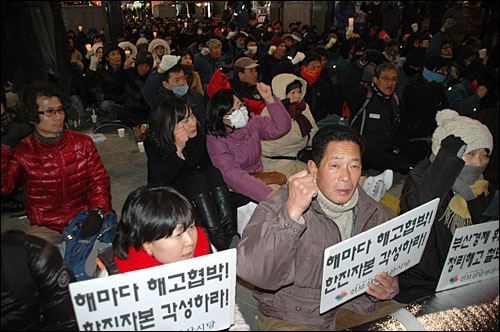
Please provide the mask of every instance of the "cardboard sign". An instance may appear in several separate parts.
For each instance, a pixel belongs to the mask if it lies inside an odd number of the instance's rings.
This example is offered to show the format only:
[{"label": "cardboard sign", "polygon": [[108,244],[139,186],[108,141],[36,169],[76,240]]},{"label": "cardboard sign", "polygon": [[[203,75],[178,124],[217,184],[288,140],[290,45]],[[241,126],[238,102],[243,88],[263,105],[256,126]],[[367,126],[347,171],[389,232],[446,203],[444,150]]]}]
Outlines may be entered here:
[{"label": "cardboard sign", "polygon": [[499,276],[499,220],[485,223],[456,229],[436,290],[437,292],[452,288],[458,287],[478,281]]},{"label": "cardboard sign", "polygon": [[384,271],[393,276],[419,263],[429,235],[434,219],[439,200],[437,198],[389,221],[326,249],[324,253],[323,273],[320,306],[320,314],[350,300],[366,291],[370,282],[377,284],[374,277]]},{"label": "cardboard sign", "polygon": [[178,262],[112,276],[71,283],[69,287],[78,326],[81,331],[156,330],[170,331],[181,330],[219,330],[228,328],[234,321],[236,276],[236,249],[229,249],[224,251]]}]

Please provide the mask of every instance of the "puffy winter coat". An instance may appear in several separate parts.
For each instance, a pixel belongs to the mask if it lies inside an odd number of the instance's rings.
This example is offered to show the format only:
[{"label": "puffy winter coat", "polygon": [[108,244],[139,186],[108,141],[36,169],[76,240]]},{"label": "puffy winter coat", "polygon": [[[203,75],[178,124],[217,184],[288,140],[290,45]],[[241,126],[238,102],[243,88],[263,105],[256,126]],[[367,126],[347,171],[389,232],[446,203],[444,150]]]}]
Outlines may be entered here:
[{"label": "puffy winter coat", "polygon": [[34,331],[78,330],[68,287],[69,283],[76,281],[73,272],[64,262],[62,257],[57,248],[39,237],[27,235],[20,231],[12,230],[2,234],[1,245],[2,258],[1,299],[1,330]]},{"label": "puffy winter coat", "polygon": [[[312,138],[318,130],[318,128],[307,103],[306,109],[302,113],[309,121],[312,127],[309,135],[302,136],[298,122],[292,119],[291,122],[291,128],[289,132],[283,136],[277,139],[261,141],[262,149],[262,160],[265,171],[278,171],[283,168],[287,169],[287,165],[297,162],[300,163],[302,162],[286,159],[273,159],[267,157],[281,156],[296,157],[298,152],[312,142]],[[306,93],[307,85],[307,81],[292,74],[280,74],[275,77],[272,82],[272,88],[275,96],[282,100],[286,99],[286,87],[295,80],[299,80],[302,84],[301,91],[303,100]],[[266,108],[261,115],[268,116],[269,114]]]},{"label": "puffy winter coat", "polygon": [[21,180],[24,187],[24,200],[25,210],[31,224],[48,227],[60,232],[75,215],[85,209],[92,210],[98,208],[102,209],[107,214],[111,208],[110,181],[93,141],[89,136],[81,133],[64,130],[63,136],[57,140],[57,144],[41,142],[39,138],[32,133],[18,143],[15,149],[2,144],[1,166],[2,194],[10,193]]}]

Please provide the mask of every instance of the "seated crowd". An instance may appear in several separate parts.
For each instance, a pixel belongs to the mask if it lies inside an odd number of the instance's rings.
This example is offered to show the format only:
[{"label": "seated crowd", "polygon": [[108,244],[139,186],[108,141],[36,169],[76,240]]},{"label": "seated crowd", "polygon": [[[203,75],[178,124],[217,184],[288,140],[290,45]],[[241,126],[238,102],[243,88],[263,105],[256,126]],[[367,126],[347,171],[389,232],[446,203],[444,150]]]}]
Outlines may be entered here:
[{"label": "seated crowd", "polygon": [[[147,186],[134,190],[124,204],[113,244],[115,263],[121,273],[186,259],[162,251],[162,243],[173,243],[173,237],[183,235],[183,246],[202,250],[201,255],[238,247],[237,275],[256,286],[255,296],[259,302],[259,327],[263,330],[321,330],[344,329],[378,318],[434,292],[455,229],[498,218],[498,121],[498,45],[484,45],[477,34],[461,35],[456,31],[459,24],[448,11],[459,10],[454,4],[440,19],[440,25],[432,35],[418,23],[407,25],[406,21],[394,30],[369,16],[364,26],[348,24],[349,8],[335,8],[338,25],[331,25],[320,35],[316,27],[291,22],[286,32],[281,22],[254,22],[148,18],[137,20],[124,17],[124,34],[109,42],[93,28],[76,34],[69,30],[67,39],[71,49],[71,95],[65,95],[55,83],[35,82],[19,88],[19,105],[7,109],[6,92],[2,85],[2,212],[24,209],[32,226],[25,235],[9,234],[10,238],[36,249],[60,242],[63,230],[73,219],[82,217],[81,239],[96,235],[105,219],[116,220],[111,204],[110,179],[91,138],[79,132],[92,127],[91,108],[100,121],[116,121],[132,128],[137,142],[144,142],[147,159]],[[422,262],[396,277],[382,272],[366,293],[323,315],[319,314],[322,254],[323,250],[436,198],[441,199]],[[397,210],[381,201],[393,183],[393,172],[406,178]],[[236,209],[250,202],[259,204],[242,234],[237,233]],[[76,328],[73,318],[49,321],[49,326]],[[250,329],[236,307],[237,322],[230,330]],[[2,277],[2,325],[4,329],[4,281]],[[23,298],[6,286],[5,291],[11,298]],[[15,323],[6,320],[5,329]]]}]

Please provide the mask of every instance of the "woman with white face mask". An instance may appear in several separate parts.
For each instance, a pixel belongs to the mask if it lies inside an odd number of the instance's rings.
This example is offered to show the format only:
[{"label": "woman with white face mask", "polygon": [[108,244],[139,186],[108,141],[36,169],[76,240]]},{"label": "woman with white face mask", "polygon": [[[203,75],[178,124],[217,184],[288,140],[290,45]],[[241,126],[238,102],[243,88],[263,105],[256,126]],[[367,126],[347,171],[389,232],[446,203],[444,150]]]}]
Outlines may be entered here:
[{"label": "woman with white face mask", "polygon": [[207,148],[212,162],[221,172],[225,181],[235,192],[239,193],[256,202],[264,200],[273,190],[267,183],[286,184],[286,177],[280,172],[265,173],[270,177],[262,178],[263,167],[261,159],[261,139],[274,139],[285,135],[291,129],[291,118],[279,98],[272,96],[271,87],[262,83],[257,83],[257,90],[265,102],[270,116],[249,115],[247,107],[241,99],[232,90],[224,89],[217,92],[212,96],[206,108]]}]

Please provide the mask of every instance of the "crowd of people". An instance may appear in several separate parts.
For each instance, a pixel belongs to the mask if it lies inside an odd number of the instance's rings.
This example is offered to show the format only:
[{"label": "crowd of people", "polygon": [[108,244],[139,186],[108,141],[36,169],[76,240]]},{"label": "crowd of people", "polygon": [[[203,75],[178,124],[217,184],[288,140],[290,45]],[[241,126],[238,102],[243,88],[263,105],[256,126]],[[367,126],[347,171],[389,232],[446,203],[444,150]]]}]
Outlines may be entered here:
[{"label": "crowd of people", "polygon": [[[94,125],[89,108],[103,121],[111,120],[133,128],[136,142],[144,142],[147,159],[148,186],[132,192],[125,203],[113,243],[116,274],[194,257],[238,246],[237,275],[256,286],[255,295],[259,302],[259,327],[263,330],[343,329],[361,323],[361,315],[371,320],[434,292],[455,229],[498,217],[498,124],[498,4],[483,2],[368,1],[357,8],[352,1],[338,1],[334,10],[335,21],[320,32],[316,26],[292,22],[286,27],[278,20],[259,23],[246,2],[230,2],[221,19],[123,17],[123,34],[107,41],[104,32],[91,27],[78,33],[68,30],[64,43],[68,50],[70,89],[47,81],[13,87],[2,83],[2,211],[24,209],[32,225],[26,235],[10,234],[15,241],[34,242],[37,248],[60,242],[63,229],[76,215],[86,214],[80,235],[83,239],[97,234],[105,218],[117,217],[111,205],[110,179],[91,138],[80,132]],[[441,200],[422,262],[399,276],[378,275],[366,294],[320,316],[321,258],[324,249],[389,220],[388,212],[380,202],[391,185],[393,171],[406,176],[401,198],[401,214],[439,196]],[[15,293],[16,283],[2,280],[2,329],[4,325],[4,292],[17,301],[8,309],[20,312],[25,295]],[[242,234],[237,233],[236,209],[250,202],[259,204]],[[6,92],[19,91],[17,105],[8,108]],[[236,307],[237,321],[233,329],[249,329]],[[75,324],[74,317],[48,322],[56,326]],[[183,236],[183,243],[170,241],[172,236]],[[49,244],[35,242],[33,236],[44,239]],[[172,204],[149,205],[164,201]]]}]

